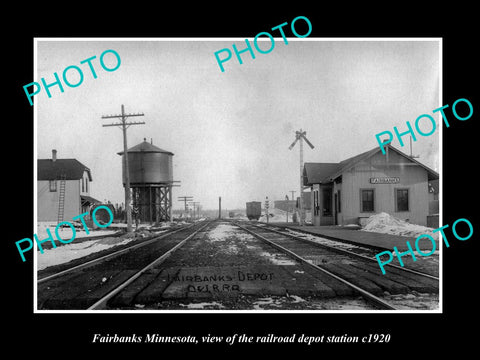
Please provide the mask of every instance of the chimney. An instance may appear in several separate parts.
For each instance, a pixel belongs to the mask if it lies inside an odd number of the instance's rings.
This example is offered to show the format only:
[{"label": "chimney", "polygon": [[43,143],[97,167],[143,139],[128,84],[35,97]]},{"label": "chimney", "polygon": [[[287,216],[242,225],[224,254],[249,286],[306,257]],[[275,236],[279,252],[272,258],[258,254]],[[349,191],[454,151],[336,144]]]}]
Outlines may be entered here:
[{"label": "chimney", "polygon": [[55,162],[57,158],[57,150],[53,149],[52,150],[52,162]]}]

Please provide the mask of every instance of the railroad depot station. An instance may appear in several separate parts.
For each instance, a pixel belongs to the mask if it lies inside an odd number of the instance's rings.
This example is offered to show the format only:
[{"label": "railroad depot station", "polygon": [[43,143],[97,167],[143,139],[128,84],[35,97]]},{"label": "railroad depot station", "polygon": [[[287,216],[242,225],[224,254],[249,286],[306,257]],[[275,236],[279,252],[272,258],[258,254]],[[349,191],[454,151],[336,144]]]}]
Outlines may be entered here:
[{"label": "railroad depot station", "polygon": [[311,191],[304,194],[310,196],[310,201],[306,201],[308,210],[308,203],[311,202],[312,225],[316,226],[331,225],[344,225],[353,224],[364,225],[364,221],[372,215],[384,212],[411,223],[431,227],[438,227],[438,194],[439,174],[418,161],[390,145],[386,145],[386,155],[382,154],[380,146],[352,157],[338,163],[304,163],[303,182],[305,187],[309,187]]}]

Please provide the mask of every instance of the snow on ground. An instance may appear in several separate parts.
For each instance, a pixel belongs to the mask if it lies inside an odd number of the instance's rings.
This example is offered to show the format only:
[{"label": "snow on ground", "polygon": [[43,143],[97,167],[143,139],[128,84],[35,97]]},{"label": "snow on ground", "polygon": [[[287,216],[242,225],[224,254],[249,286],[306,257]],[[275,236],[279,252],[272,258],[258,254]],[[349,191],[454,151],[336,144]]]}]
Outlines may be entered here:
[{"label": "snow on ground", "polygon": [[[289,212],[288,213],[285,211],[280,209],[274,208],[268,210],[269,215],[268,220],[269,223],[276,223],[293,222],[293,214],[295,213]],[[305,222],[307,223],[311,223],[311,212],[307,211],[306,212],[305,216],[306,214]],[[263,222],[267,222],[267,217],[265,213],[259,218],[259,220],[257,221]]]},{"label": "snow on ground", "polygon": [[293,265],[297,265],[296,261],[289,258],[285,255],[281,254],[273,254],[269,252],[263,251],[258,254],[266,258],[272,263],[276,265],[288,265],[286,266]]},{"label": "snow on ground", "polygon": [[[268,213],[269,213],[268,221],[273,223],[276,222],[287,222],[287,212],[279,209],[273,208],[274,209],[269,209]],[[263,222],[267,222],[267,217],[265,213],[259,218],[259,221]],[[292,218],[293,214],[294,213],[290,212],[288,214],[288,221],[292,222]]]},{"label": "snow on ground", "polygon": [[[80,258],[96,252],[102,251],[114,246],[123,245],[135,240],[135,233],[127,234],[120,236],[109,236],[119,231],[122,227],[126,227],[126,224],[113,224],[105,229],[89,229],[88,235],[81,224],[76,230],[75,238],[71,243],[64,245],[58,241],[55,232],[56,222],[38,222],[37,227],[37,236],[40,241],[49,237],[46,230],[48,228],[54,239],[57,246],[56,248],[44,249],[43,255],[37,248],[37,270],[41,270],[47,267],[68,262],[74,259]],[[151,232],[149,230],[150,226],[144,225],[139,225],[137,234],[137,237],[145,237],[153,234],[157,235],[167,230],[173,223],[161,223],[154,227],[161,230]],[[58,228],[58,233],[61,238],[67,241],[73,236],[73,231],[69,226]],[[90,237],[96,237],[98,236],[106,236],[106,237],[89,240]],[[76,241],[81,239],[83,241]]]},{"label": "snow on ground", "polygon": [[[238,227],[228,224],[220,223],[217,227],[211,230],[207,234],[209,241],[213,242],[220,241],[224,241],[228,238],[231,237],[242,242],[257,242],[258,240],[248,233],[240,232]],[[296,265],[295,261],[282,254],[272,253],[263,250],[259,255],[266,258],[267,260],[276,265]],[[224,253],[232,255],[233,254],[238,254],[242,248],[237,246],[235,242],[225,242],[225,245],[220,246],[220,250]],[[248,249],[256,249],[256,246],[244,244]]]},{"label": "snow on ground", "polygon": [[386,295],[384,299],[399,309],[404,310],[434,310],[439,309],[439,298],[438,294],[419,293],[415,291],[411,292],[413,293],[406,294]]},{"label": "snow on ground", "polygon": [[427,227],[410,223],[394,217],[387,213],[383,212],[370,216],[366,221],[366,226],[360,231],[366,231],[411,237],[417,237],[423,234],[427,234],[431,236],[436,240],[439,240],[439,233],[432,233],[432,228]]},{"label": "snow on ground", "polygon": [[256,310],[264,310],[266,306],[267,309],[272,307],[283,308],[286,303],[290,304],[295,303],[301,303],[307,301],[299,296],[294,295],[290,295],[287,297],[281,297],[275,296],[273,297],[269,296],[262,298],[257,299],[253,304],[253,308]]},{"label": "snow on ground", "polygon": [[[76,233],[74,239],[94,236],[107,235],[111,235],[120,230],[112,226],[104,229],[99,229],[93,230],[89,229],[89,234],[87,234],[82,225],[75,228]],[[48,235],[46,229],[48,228],[50,232],[56,241],[55,228],[58,222],[50,222],[37,222],[37,231],[36,233],[39,240],[47,239]],[[71,238],[73,234],[72,227],[66,226],[58,228],[58,233],[61,238],[67,240]]]},{"label": "snow on ground", "polygon": [[365,310],[366,306],[365,302],[362,298],[356,299],[319,299],[311,298],[306,300],[299,296],[293,295],[289,295],[288,297],[270,296],[257,299],[252,305],[255,310],[274,310],[278,309],[280,310],[288,308],[290,311],[292,304],[301,304],[301,308],[313,310]]},{"label": "snow on ground", "polygon": [[37,249],[37,270],[41,270],[47,267],[60,264],[65,263],[78,258],[119,245],[123,245],[135,240],[134,234],[130,234],[130,237],[108,237],[101,239],[91,240],[75,243],[75,241],[67,245],[61,246],[54,248],[44,250],[43,254]]},{"label": "snow on ground", "polygon": [[218,226],[208,232],[208,237],[210,241],[222,241],[228,237],[233,236],[237,236],[238,228],[229,224],[220,223]]},{"label": "snow on ground", "polygon": [[324,245],[338,248],[346,250],[357,249],[362,250],[365,248],[364,247],[342,242],[332,240],[323,238],[319,236],[307,234],[289,229],[287,229],[287,232],[291,234],[305,239],[314,242]]},{"label": "snow on ground", "polygon": [[[115,223],[106,228],[92,229],[88,229],[89,233],[88,235],[83,226],[79,223],[73,223],[75,226],[75,239],[83,239],[91,237],[111,235],[127,227],[127,223]],[[48,235],[46,229],[48,228],[53,237],[57,241],[55,230],[57,223],[56,221],[37,222],[37,231],[36,233],[39,240],[47,239]],[[67,226],[63,226],[58,229],[58,234],[62,239],[69,240],[73,234],[71,227]],[[172,226],[173,222],[161,222],[161,223],[154,225],[153,228],[158,229],[166,229]],[[141,224],[137,227],[139,231],[143,230],[147,230],[151,228],[150,225],[145,224]],[[132,228],[136,229],[135,223]]]},{"label": "snow on ground", "polygon": [[[209,231],[207,235],[209,241],[211,242],[224,241],[228,238],[233,236],[237,239],[241,241],[247,241],[251,240],[251,235],[244,233],[239,233],[237,227],[227,224],[221,223],[215,228]],[[233,255],[238,254],[242,249],[234,242],[225,242],[225,244],[219,247],[220,251],[226,254]]]},{"label": "snow on ground", "polygon": [[214,308],[224,309],[225,307],[220,303],[214,301],[212,302],[206,302],[185,304],[180,304],[180,305],[189,309],[208,309],[213,307]]}]

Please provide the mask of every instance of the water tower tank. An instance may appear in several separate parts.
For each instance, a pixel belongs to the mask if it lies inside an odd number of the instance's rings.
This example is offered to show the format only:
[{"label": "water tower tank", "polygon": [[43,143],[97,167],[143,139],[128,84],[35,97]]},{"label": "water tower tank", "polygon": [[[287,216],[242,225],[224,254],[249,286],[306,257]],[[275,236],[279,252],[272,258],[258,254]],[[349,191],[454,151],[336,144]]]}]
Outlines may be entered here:
[{"label": "water tower tank", "polygon": [[[130,186],[153,184],[170,184],[173,182],[172,161],[173,153],[159,148],[148,142],[147,142],[145,138],[143,142],[127,150],[130,182]],[[124,152],[122,151],[117,154],[122,155],[122,173],[123,183],[125,186],[125,171],[123,158]]]}]

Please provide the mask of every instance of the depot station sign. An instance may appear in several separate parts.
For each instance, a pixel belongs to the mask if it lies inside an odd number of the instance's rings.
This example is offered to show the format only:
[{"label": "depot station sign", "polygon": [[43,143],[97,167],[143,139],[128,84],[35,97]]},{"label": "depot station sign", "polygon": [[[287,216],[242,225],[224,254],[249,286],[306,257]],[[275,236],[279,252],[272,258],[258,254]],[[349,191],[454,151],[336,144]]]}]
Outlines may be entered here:
[{"label": "depot station sign", "polygon": [[395,184],[400,182],[400,178],[398,177],[374,177],[370,178],[370,183],[373,184]]}]

